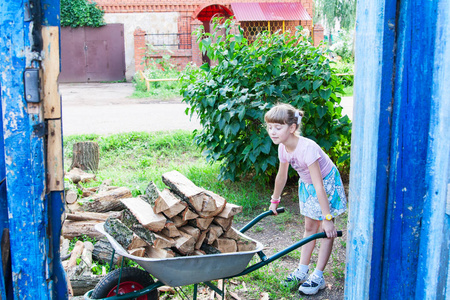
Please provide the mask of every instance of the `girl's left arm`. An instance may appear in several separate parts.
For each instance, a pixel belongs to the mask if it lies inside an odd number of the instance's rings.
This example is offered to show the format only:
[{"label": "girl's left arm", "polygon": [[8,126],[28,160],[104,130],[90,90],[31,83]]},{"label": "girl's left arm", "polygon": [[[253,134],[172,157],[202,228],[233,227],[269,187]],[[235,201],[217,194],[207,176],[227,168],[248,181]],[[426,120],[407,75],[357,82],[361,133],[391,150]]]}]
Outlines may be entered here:
[{"label": "girl's left arm", "polygon": [[[330,214],[330,210],[328,198],[326,193],[318,160],[312,164],[308,167],[310,172],[311,177],[319,202],[322,212],[323,216]],[[337,232],[333,222],[331,219],[330,221],[325,219],[322,226],[328,238],[332,238],[337,237]]]}]

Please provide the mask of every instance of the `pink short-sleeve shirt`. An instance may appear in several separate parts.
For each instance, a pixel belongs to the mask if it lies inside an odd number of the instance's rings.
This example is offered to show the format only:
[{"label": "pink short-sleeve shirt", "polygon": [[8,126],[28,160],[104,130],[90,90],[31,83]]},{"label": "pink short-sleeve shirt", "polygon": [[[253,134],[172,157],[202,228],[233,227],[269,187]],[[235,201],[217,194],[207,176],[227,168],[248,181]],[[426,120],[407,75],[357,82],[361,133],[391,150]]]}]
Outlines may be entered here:
[{"label": "pink short-sleeve shirt", "polygon": [[284,163],[287,162],[297,171],[302,181],[306,183],[312,183],[310,173],[308,167],[316,161],[318,160],[322,176],[322,178],[326,177],[334,166],[334,164],[328,156],[320,147],[316,142],[307,138],[300,136],[296,149],[292,153],[287,152],[283,144],[279,144],[278,150],[279,160]]}]

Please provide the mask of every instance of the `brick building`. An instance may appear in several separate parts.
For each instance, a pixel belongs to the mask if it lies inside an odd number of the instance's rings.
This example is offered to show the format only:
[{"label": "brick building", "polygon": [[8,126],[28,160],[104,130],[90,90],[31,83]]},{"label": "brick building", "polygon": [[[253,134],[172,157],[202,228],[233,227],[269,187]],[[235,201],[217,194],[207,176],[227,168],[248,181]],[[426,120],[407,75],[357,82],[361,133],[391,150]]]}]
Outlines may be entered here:
[{"label": "brick building", "polygon": [[142,59],[144,55],[147,43],[153,46],[152,57],[157,58],[170,49],[170,54],[174,62],[182,69],[190,60],[199,65],[206,59],[199,53],[198,45],[191,33],[201,25],[209,32],[211,19],[216,16],[228,17],[233,16],[237,22],[244,30],[246,36],[250,41],[260,32],[266,30],[273,32],[280,30],[295,30],[295,26],[301,25],[309,29],[316,43],[323,40],[323,29],[320,25],[313,28],[313,0],[257,0],[225,0],[219,1],[203,0],[96,0],[97,4],[105,11],[105,23],[123,23],[125,28],[125,41],[126,79],[131,79],[135,72],[143,69]]}]

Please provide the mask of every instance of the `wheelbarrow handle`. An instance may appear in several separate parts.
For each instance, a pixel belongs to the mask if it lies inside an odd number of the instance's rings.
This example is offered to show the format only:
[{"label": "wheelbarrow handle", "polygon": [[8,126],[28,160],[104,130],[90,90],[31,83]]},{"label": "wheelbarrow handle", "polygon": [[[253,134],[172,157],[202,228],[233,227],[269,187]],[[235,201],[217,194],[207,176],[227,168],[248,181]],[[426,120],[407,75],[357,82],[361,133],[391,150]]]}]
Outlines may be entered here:
[{"label": "wheelbarrow handle", "polygon": [[[252,227],[262,219],[270,215],[272,215],[274,214],[272,210],[269,210],[262,213],[256,217],[248,223],[242,228],[240,230],[241,234],[245,232]],[[277,213],[283,213],[285,212],[285,208],[283,207],[279,207],[281,208],[277,208]]]}]

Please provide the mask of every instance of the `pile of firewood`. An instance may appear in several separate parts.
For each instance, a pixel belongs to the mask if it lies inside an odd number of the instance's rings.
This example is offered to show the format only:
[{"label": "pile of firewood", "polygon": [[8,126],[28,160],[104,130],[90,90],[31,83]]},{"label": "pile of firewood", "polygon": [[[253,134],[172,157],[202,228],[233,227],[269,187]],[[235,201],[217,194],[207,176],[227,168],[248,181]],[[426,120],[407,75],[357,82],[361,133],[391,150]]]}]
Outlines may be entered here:
[{"label": "pile of firewood", "polygon": [[243,238],[232,226],[233,217],[242,211],[242,207],[229,203],[222,197],[212,192],[196,186],[187,178],[177,171],[172,171],[162,175],[163,182],[169,187],[160,192],[152,181],[148,186],[144,196],[133,198],[120,199],[125,208],[120,219],[111,216],[105,221],[104,229],[108,233],[132,255],[141,257],[160,258],[166,258],[183,255],[199,255],[225,253],[255,250],[256,242]]}]

